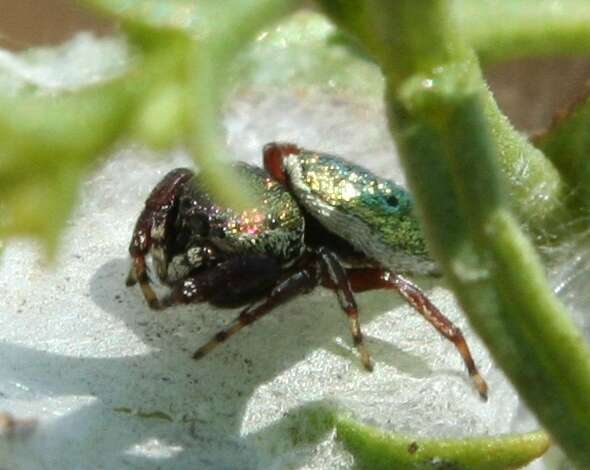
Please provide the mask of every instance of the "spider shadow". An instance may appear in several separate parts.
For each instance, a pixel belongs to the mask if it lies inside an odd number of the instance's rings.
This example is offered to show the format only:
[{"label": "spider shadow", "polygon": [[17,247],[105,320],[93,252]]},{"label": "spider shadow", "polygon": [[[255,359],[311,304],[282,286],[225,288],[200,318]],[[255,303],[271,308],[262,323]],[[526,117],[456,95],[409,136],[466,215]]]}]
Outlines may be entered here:
[{"label": "spider shadow", "polygon": [[[92,396],[94,401],[58,419],[52,420],[24,446],[11,448],[14,456],[47,466],[52,463],[63,468],[76,468],[80,463],[70,456],[71,466],[64,457],[75,444],[79,455],[89,455],[91,460],[104,463],[105,456],[117,456],[132,466],[148,468],[165,466],[169,468],[258,468],[259,438],[268,435],[267,429],[242,437],[241,430],[248,403],[261,384],[265,384],[302,360],[315,349],[323,348],[347,358],[355,368],[360,362],[351,350],[335,344],[334,337],[341,336],[347,345],[351,344],[345,315],[340,311],[334,293],[323,290],[297,298],[273,312],[196,363],[189,357],[193,351],[237,315],[238,310],[219,310],[204,304],[177,307],[160,312],[152,312],[147,306],[138,288],[127,289],[124,284],[128,266],[128,259],[113,259],[100,266],[89,281],[90,298],[99,308],[123,323],[143,343],[150,346],[149,352],[125,357],[69,357],[9,344],[0,345],[0,374],[44,396]],[[403,372],[419,376],[431,373],[423,361],[387,343],[368,338],[375,360],[389,362]],[[179,450],[164,458],[153,459],[128,452],[136,445],[154,438]],[[382,296],[368,308],[363,308],[361,320],[366,323],[399,301],[395,296]],[[214,440],[217,451],[213,456],[203,451]],[[126,410],[143,411],[145,415],[131,416]],[[156,411],[156,419],[145,417]],[[48,455],[58,456],[53,463]],[[101,436],[99,445],[95,442],[97,435]],[[80,452],[80,441],[85,450]]]},{"label": "spider shadow", "polygon": [[[189,357],[196,349],[236,316],[240,309],[219,309],[203,304],[173,307],[162,312],[154,312],[148,308],[138,288],[126,288],[123,282],[129,266],[127,258],[112,259],[99,268],[91,282],[91,297],[102,309],[122,321],[142,341],[154,349],[149,361],[160,362],[163,368],[172,356],[194,377],[193,393],[209,401],[223,390],[233,389],[234,393],[224,395],[223,412],[206,418],[207,426],[218,428],[220,432],[232,434],[239,442],[243,418],[250,399],[260,385],[270,382],[283,372],[303,360],[316,349],[324,349],[344,357],[351,364],[352,372],[366,374],[354,352],[346,318],[332,292],[319,288],[311,294],[303,295],[280,307],[259,321],[245,329],[199,361],[194,361]],[[382,340],[368,337],[368,345],[376,361],[394,366],[400,372],[416,377],[423,377],[432,373],[424,360]],[[404,302],[391,293],[374,297],[368,302],[361,299],[361,322],[365,324],[395,305]],[[341,337],[346,347],[337,343],[334,337]]]}]

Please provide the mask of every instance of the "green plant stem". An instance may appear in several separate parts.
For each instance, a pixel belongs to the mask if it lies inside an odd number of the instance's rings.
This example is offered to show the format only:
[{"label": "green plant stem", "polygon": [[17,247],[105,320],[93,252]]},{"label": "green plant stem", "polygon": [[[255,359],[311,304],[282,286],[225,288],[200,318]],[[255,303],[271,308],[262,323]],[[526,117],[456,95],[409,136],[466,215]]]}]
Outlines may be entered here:
[{"label": "green plant stem", "polygon": [[[393,98],[392,121],[405,158],[404,164],[423,212],[425,227],[435,253],[453,289],[479,335],[483,338],[498,363],[518,389],[519,393],[572,459],[585,469],[590,463],[587,449],[590,444],[590,367],[588,350],[581,335],[572,325],[567,313],[548,288],[538,258],[511,215],[496,174],[497,166],[483,115],[481,97],[476,88],[470,90],[460,78],[451,94],[430,89],[427,104],[421,90],[406,88],[400,98]],[[445,117],[432,118],[435,110]],[[420,181],[429,181],[427,187]]]},{"label": "green plant stem", "polygon": [[[99,12],[121,21],[135,43],[143,52],[146,79],[155,82],[154,93],[145,98],[158,101],[156,107],[146,101],[135,135],[152,144],[163,146],[177,140],[183,140],[210,185],[210,191],[221,203],[238,208],[255,205],[255,201],[244,191],[242,185],[230,166],[221,126],[221,107],[227,84],[225,79],[229,63],[262,27],[276,21],[292,11],[300,4],[300,0],[235,0],[199,2],[193,3],[182,0],[131,0],[123,3],[118,0],[78,0]],[[163,124],[156,118],[161,111],[166,118]],[[174,120],[174,114],[182,116],[179,123]]]},{"label": "green plant stem", "polygon": [[336,416],[337,437],[355,457],[355,464],[359,469],[381,470],[391,469],[436,470],[442,468],[480,470],[503,470],[520,468],[542,455],[550,445],[549,436],[543,432],[537,432],[518,435],[461,439],[425,439],[384,432],[361,424],[349,418]]},{"label": "green plant stem", "polygon": [[[399,145],[403,164],[416,199],[430,246],[473,325],[526,402],[550,431],[572,460],[583,468],[590,468],[590,364],[588,348],[545,282],[542,267],[531,245],[522,234],[509,209],[508,196],[518,196],[519,174],[509,173],[507,193],[500,176],[501,146],[499,153],[497,143],[514,132],[503,120],[490,118],[490,100],[472,52],[460,44],[460,39],[450,27],[431,28],[433,15],[438,15],[441,25],[449,25],[448,3],[442,0],[408,1],[372,0],[363,3],[363,17],[377,23],[373,31],[379,33],[387,29],[389,17],[397,18],[390,25],[397,35],[406,35],[408,31],[420,31],[423,36],[406,51],[392,50],[388,40],[377,42],[373,39],[368,48],[383,48],[372,53],[382,62],[388,84],[388,106],[392,131]],[[558,194],[548,193],[549,209],[543,216],[550,220],[562,197],[559,176],[554,170],[546,176],[542,156],[514,137],[515,148],[507,146],[504,158],[510,163],[526,157],[525,166],[541,164],[537,176],[558,190]],[[426,62],[406,61],[400,72],[389,75],[398,57],[404,53],[426,55]],[[412,43],[414,34],[408,33],[406,39],[395,42],[397,46]],[[526,212],[528,196],[516,202],[521,211]],[[349,31],[371,31],[371,27],[350,26]],[[512,154],[518,148],[526,150],[526,156]],[[439,64],[432,64],[432,57],[439,57]],[[425,28],[421,20],[428,17]]]},{"label": "green plant stem", "polygon": [[226,152],[221,124],[221,107],[227,84],[225,79],[230,62],[240,50],[262,26],[277,20],[294,9],[299,4],[299,0],[248,0],[248,2],[235,2],[233,13],[225,18],[227,7],[216,3],[210,10],[218,10],[219,23],[224,25],[220,31],[208,38],[206,42],[188,50],[187,79],[188,98],[191,105],[187,110],[187,122],[188,130],[186,138],[189,149],[201,166],[203,175],[211,185],[211,191],[222,204],[240,208],[253,207],[256,203],[229,165],[230,159]]},{"label": "green plant stem", "polygon": [[[420,2],[421,16],[418,21],[411,16],[416,5],[408,1],[395,2],[336,0],[319,0],[325,11],[346,31],[354,35],[368,51],[382,68],[390,87],[397,87],[409,77],[423,74],[425,80],[431,79],[435,81],[443,74],[447,65],[453,63],[465,69],[465,73],[477,74],[479,82],[484,83],[475,55],[453,31],[447,2],[437,1]],[[525,228],[542,240],[549,236],[555,236],[554,228],[573,217],[565,204],[570,191],[558,172],[549,160],[522,135],[517,132],[499,109],[490,91],[482,87],[487,120],[490,127],[490,134],[497,149],[500,167],[506,180],[506,189],[512,208]]]},{"label": "green plant stem", "polygon": [[355,468],[375,470],[387,469],[422,470],[439,470],[443,469],[468,470],[504,470],[520,468],[544,454],[550,445],[549,435],[542,431],[519,434],[457,438],[428,438],[381,430],[372,426],[363,424],[328,401],[308,403],[291,411],[280,420],[257,433],[253,439],[265,442],[271,441],[278,435],[287,433],[294,446],[315,445],[325,440],[332,430],[336,429],[336,438],[354,457]]},{"label": "green plant stem", "polygon": [[[483,62],[488,63],[525,57],[580,55],[587,55],[590,51],[590,3],[584,0],[452,0],[453,15],[467,40],[474,48]],[[490,18],[502,19],[497,21]]]},{"label": "green plant stem", "polygon": [[[574,212],[568,204],[568,197],[571,192],[570,187],[550,160],[538,149],[531,144],[524,135],[516,131],[508,119],[500,110],[490,90],[484,86],[478,91],[483,98],[483,109],[491,145],[495,148],[497,161],[503,180],[503,187],[511,208],[517,217],[523,228],[541,242],[548,239],[562,236],[561,226],[574,218]],[[466,54],[465,65],[469,65],[477,76],[476,80],[483,85],[484,83],[478,64],[472,54]]]},{"label": "green plant stem", "polygon": [[572,200],[574,208],[586,215],[590,207],[590,165],[588,165],[588,156],[590,152],[590,99],[586,98],[557,120],[553,124],[546,132],[535,139],[535,143],[552,161],[572,188],[576,189],[575,196]]}]

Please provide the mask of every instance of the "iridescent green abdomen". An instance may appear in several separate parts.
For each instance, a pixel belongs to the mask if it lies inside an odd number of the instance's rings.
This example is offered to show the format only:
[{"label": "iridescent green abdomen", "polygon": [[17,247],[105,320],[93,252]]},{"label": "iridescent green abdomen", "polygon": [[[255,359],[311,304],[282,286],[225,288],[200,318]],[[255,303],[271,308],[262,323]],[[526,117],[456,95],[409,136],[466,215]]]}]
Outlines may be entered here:
[{"label": "iridescent green abdomen", "polygon": [[365,169],[334,156],[314,152],[302,151],[285,157],[283,161],[284,169],[288,176],[291,192],[302,206],[329,231],[344,239],[366,255],[392,270],[398,272],[430,273],[436,270],[433,262],[429,256],[418,222],[413,213],[413,203],[411,197],[407,191],[389,180],[378,177]]},{"label": "iridescent green abdomen", "polygon": [[[183,209],[185,218],[194,226],[192,232],[200,240],[194,240],[193,245],[205,242],[212,244],[226,254],[235,253],[258,253],[272,256],[282,263],[287,263],[298,257],[303,250],[304,218],[296,202],[283,185],[272,179],[263,169],[240,162],[234,167],[245,187],[243,187],[261,203],[257,207],[239,211],[218,205],[210,198],[206,181],[199,176],[195,177],[190,192],[183,199],[192,206],[189,210]],[[199,227],[206,223],[206,233]]]}]

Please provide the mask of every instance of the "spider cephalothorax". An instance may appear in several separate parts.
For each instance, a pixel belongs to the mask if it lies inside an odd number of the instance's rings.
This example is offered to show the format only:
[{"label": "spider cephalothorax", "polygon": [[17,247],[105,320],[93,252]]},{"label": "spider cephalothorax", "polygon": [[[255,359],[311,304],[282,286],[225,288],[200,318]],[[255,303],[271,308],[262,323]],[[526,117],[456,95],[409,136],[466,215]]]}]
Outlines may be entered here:
[{"label": "spider cephalothorax", "polygon": [[[365,369],[372,370],[372,361],[364,343],[353,293],[376,289],[394,289],[458,349],[481,396],[487,399],[487,385],[478,372],[462,334],[429,300],[420,289],[398,272],[432,273],[436,268],[428,254],[415,217],[411,197],[403,188],[339,157],[301,149],[293,144],[271,143],[264,147],[264,170],[244,163],[236,163],[236,170],[260,203],[258,207],[239,212],[217,204],[209,195],[206,182],[188,169],[177,169],[168,173],[150,194],[136,224],[129,250],[133,261],[127,285],[139,283],[150,308],[159,309],[175,304],[207,302],[220,306],[246,306],[227,329],[216,334],[213,339],[196,351],[194,357],[199,358],[247,325],[255,321],[279,305],[320,285],[335,291],[341,306],[348,317],[353,340]],[[148,254],[152,256],[158,278],[172,290],[160,301],[151,287],[146,264]]]}]

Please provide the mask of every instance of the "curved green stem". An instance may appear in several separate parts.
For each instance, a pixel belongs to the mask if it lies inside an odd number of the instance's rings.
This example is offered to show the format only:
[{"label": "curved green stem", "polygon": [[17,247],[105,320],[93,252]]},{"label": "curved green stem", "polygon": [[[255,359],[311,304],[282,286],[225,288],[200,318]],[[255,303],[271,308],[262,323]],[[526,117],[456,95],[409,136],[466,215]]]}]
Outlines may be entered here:
[{"label": "curved green stem", "polygon": [[[414,192],[431,248],[475,328],[524,399],[574,462],[584,468],[590,467],[590,358],[588,348],[545,282],[542,267],[531,245],[521,232],[509,208],[510,203],[525,216],[529,202],[536,202],[529,224],[538,230],[563,211],[563,185],[557,173],[539,152],[517,136],[493,105],[472,52],[461,44],[461,39],[452,27],[427,28],[422,26],[422,17],[427,16],[426,26],[431,26],[435,14],[442,26],[450,23],[448,2],[436,0],[418,2],[373,0],[363,2],[364,18],[376,22],[374,34],[386,30],[390,15],[398,19],[391,21],[391,30],[408,38],[395,42],[398,46],[413,41],[414,34],[405,32],[419,30],[423,36],[405,51],[394,50],[387,40],[367,42],[373,53],[383,65],[388,83],[388,106],[392,131],[398,144],[410,185]],[[439,57],[440,63],[406,61],[400,72],[390,74],[398,57],[405,53]],[[540,197],[535,197],[534,181],[543,186]],[[347,28],[355,32],[372,30],[366,26]],[[508,172],[508,179],[501,179],[500,167]],[[514,165],[521,165],[524,171],[515,171]],[[500,146],[508,137],[510,145]]]},{"label": "curved green stem", "polygon": [[[169,49],[170,45],[153,39],[154,33],[171,38],[177,49],[168,51],[167,58],[162,58],[163,63],[169,62],[163,71],[172,70],[179,73],[177,79],[181,86],[163,90],[157,97],[170,97],[177,102],[182,101],[178,109],[183,115],[181,136],[211,186],[210,190],[222,203],[236,207],[252,206],[254,202],[245,191],[230,167],[221,127],[221,108],[226,85],[227,68],[231,60],[261,27],[275,21],[292,11],[300,4],[300,0],[231,0],[187,3],[183,0],[131,0],[123,3],[117,0],[83,0],[89,5],[101,12],[121,20],[133,36],[137,44],[145,49],[149,56],[165,47]],[[154,119],[147,119],[147,134],[154,134]],[[168,77],[162,84],[169,85],[171,81]],[[158,140],[165,140],[165,136],[156,135]],[[148,108],[148,117],[154,112]]]},{"label": "curved green stem", "polygon": [[316,444],[321,441],[335,428],[336,438],[354,457],[355,468],[375,470],[388,469],[433,470],[449,469],[462,470],[504,470],[520,468],[543,455],[551,444],[549,435],[542,431],[489,437],[439,438],[416,436],[381,430],[368,425],[362,424],[347,414],[343,414],[334,404],[324,401],[308,403],[291,411],[278,421],[252,436],[258,441],[271,442],[278,435],[287,434],[294,446],[309,444]]},{"label": "curved green stem", "polygon": [[588,165],[588,156],[590,152],[590,98],[586,98],[558,120],[543,134],[535,138],[535,143],[552,161],[572,188],[576,190],[575,197],[572,201],[578,211],[587,214],[590,207],[590,165]]},{"label": "curved green stem", "polygon": [[337,437],[355,457],[355,464],[359,469],[381,470],[391,469],[434,470],[442,468],[480,470],[504,470],[521,468],[542,455],[550,445],[549,436],[543,432],[536,432],[518,435],[513,435],[459,439],[423,439],[391,433],[387,433],[361,424],[349,418],[336,417]]},{"label": "curved green stem", "polygon": [[[390,2],[375,0],[364,2],[345,0],[319,0],[324,8],[342,28],[355,36],[381,66],[390,87],[398,88],[406,79],[422,74],[424,79],[435,82],[445,74],[445,68],[450,64],[474,76],[482,85],[481,92],[484,97],[484,110],[490,130],[490,135],[497,150],[498,159],[504,178],[511,207],[528,230],[542,238],[551,233],[557,224],[571,218],[566,202],[570,190],[550,161],[522,135],[518,133],[499,109],[491,93],[485,86],[475,55],[464,43],[453,28],[447,2],[439,1],[420,2],[419,6],[410,1]],[[416,9],[420,9],[420,15],[415,17]]]},{"label": "curved green stem", "polygon": [[[590,51],[590,4],[584,0],[452,0],[453,16],[469,44],[475,49],[483,62],[488,63],[533,56],[570,55],[587,55]],[[497,21],[490,18],[502,19]]]}]

